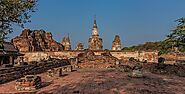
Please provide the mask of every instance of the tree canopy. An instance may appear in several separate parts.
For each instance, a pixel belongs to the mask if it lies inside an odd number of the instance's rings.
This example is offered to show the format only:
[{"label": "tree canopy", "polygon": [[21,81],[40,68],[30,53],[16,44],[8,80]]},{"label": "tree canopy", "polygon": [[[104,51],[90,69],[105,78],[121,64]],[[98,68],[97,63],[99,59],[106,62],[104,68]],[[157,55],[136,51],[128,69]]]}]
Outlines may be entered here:
[{"label": "tree canopy", "polygon": [[177,47],[179,51],[183,51],[184,53],[185,49],[185,18],[181,18],[175,21],[179,23],[178,24],[174,30],[172,30],[172,31],[167,37],[169,38],[167,39],[173,42],[172,46],[173,45],[175,47]]},{"label": "tree canopy", "polygon": [[3,41],[6,35],[12,32],[13,32],[13,27],[11,26],[16,25],[17,25],[21,27],[24,27],[24,25],[26,22],[30,22],[31,13],[34,12],[36,4],[36,1],[30,0],[0,0],[0,40]]},{"label": "tree canopy", "polygon": [[185,18],[181,18],[177,20],[174,22],[178,22],[178,23],[174,30],[172,30],[172,31],[168,36],[167,34],[167,39],[157,42],[146,42],[145,44],[141,44],[136,46],[128,47],[123,48],[123,50],[137,51],[142,50],[146,51],[151,50],[155,50],[159,51],[159,55],[161,54],[165,54],[173,51],[177,49],[175,49],[176,47],[179,51],[184,52],[185,52]]}]

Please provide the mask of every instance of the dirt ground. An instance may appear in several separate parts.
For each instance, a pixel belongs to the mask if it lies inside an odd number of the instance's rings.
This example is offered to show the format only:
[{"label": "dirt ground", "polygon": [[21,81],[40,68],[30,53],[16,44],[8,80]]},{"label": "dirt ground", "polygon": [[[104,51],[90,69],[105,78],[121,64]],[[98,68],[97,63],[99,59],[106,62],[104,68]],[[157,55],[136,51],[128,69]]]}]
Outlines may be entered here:
[{"label": "dirt ground", "polygon": [[[143,78],[132,78],[128,77],[126,72],[121,72],[117,70],[113,69],[82,69],[84,70],[80,70],[72,72],[65,73],[63,77],[57,78],[52,78],[47,76],[46,73],[40,74],[39,74],[42,78],[43,83],[42,84],[43,87],[38,90],[35,92],[32,93],[34,94],[85,94],[185,94],[185,78],[176,76],[162,75],[153,74],[148,72],[144,72],[145,77]],[[15,93],[19,94],[23,93],[24,94],[26,92],[19,92],[14,89],[15,81],[13,81],[2,85],[0,85],[0,93],[4,94],[7,93]]]}]

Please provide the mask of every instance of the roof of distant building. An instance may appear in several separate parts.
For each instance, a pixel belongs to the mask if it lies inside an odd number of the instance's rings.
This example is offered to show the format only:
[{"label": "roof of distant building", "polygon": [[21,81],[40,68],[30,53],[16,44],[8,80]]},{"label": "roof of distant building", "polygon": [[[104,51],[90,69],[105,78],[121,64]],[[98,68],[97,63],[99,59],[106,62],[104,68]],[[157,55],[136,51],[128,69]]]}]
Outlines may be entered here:
[{"label": "roof of distant building", "polygon": [[4,42],[3,45],[4,46],[3,49],[0,49],[0,56],[4,56],[17,55],[23,55],[19,53],[18,49],[16,49],[14,45],[12,43],[8,42]]}]

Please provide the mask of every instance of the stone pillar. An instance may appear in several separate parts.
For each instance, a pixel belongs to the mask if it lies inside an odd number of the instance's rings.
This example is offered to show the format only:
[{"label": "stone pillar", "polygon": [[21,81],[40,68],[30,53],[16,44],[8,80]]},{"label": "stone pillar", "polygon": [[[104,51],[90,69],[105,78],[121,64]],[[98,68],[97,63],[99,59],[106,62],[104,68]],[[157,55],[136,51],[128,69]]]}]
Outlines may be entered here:
[{"label": "stone pillar", "polygon": [[68,66],[67,67],[67,72],[72,72],[72,66],[70,65]]},{"label": "stone pillar", "polygon": [[3,65],[3,62],[4,58],[2,57],[0,57],[0,65]]},{"label": "stone pillar", "polygon": [[57,69],[56,74],[57,77],[61,77],[62,75],[62,68],[58,68],[60,69]]},{"label": "stone pillar", "polygon": [[79,68],[78,61],[79,63],[79,58],[76,58],[75,62],[76,64],[75,63],[75,68]]},{"label": "stone pillar", "polygon": [[9,64],[12,65],[14,64],[14,57],[13,56],[9,56]]},{"label": "stone pillar", "polygon": [[21,63],[25,62],[24,61],[24,57],[20,57],[21,59]]}]

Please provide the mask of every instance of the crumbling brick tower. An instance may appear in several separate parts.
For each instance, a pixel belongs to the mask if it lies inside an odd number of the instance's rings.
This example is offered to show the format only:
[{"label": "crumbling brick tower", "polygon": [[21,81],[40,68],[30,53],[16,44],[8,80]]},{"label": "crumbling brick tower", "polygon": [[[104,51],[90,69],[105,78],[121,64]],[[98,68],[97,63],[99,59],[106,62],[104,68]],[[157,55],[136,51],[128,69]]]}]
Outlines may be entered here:
[{"label": "crumbling brick tower", "polygon": [[94,17],[94,23],[93,27],[92,34],[91,38],[89,38],[88,45],[88,49],[91,50],[102,50],[103,48],[102,41],[103,43],[102,38],[99,38],[98,29],[96,22],[96,17]]},{"label": "crumbling brick tower", "polygon": [[79,44],[78,42],[75,50],[84,50],[84,47],[82,43],[80,41]]},{"label": "crumbling brick tower", "polygon": [[116,35],[114,41],[112,43],[112,50],[121,50],[121,40],[119,36],[120,35]]},{"label": "crumbling brick tower", "polygon": [[64,37],[62,41],[62,45],[64,46],[64,50],[71,50],[71,44],[69,36],[68,37]]}]

